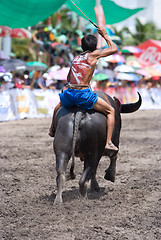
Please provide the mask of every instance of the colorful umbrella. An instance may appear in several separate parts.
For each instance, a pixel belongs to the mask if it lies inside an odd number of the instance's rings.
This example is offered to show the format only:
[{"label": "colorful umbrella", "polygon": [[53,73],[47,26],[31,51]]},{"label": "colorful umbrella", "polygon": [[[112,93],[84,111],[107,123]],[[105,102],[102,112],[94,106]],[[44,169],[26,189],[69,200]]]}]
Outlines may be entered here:
[{"label": "colorful umbrella", "polygon": [[25,70],[27,69],[27,65],[25,61],[18,59],[8,59],[10,60],[5,60],[0,62],[0,65],[4,67],[7,71],[16,71]]},{"label": "colorful umbrella", "polygon": [[135,72],[144,76],[148,76],[151,77],[149,76],[153,77],[157,76],[161,76],[161,71],[160,71],[153,66],[148,66],[141,69],[139,69]]},{"label": "colorful umbrella", "polygon": [[134,56],[128,56],[126,59],[126,64],[133,67],[138,68],[142,68],[143,67],[141,63],[140,64],[139,59]]},{"label": "colorful umbrella", "polygon": [[55,66],[51,66],[47,71],[48,73],[53,72],[54,72],[59,69],[60,69],[60,66],[58,65],[53,65]]},{"label": "colorful umbrella", "polygon": [[151,76],[146,70],[142,68],[143,69],[140,69],[136,70],[136,73],[147,77],[151,77]]},{"label": "colorful umbrella", "polygon": [[23,28],[19,28],[13,29],[9,27],[5,26],[0,26],[0,37],[10,36],[11,37],[18,37],[18,38],[22,37],[27,38],[31,38],[32,36],[32,34],[30,33],[31,32]]},{"label": "colorful umbrella", "polygon": [[152,66],[148,66],[143,69],[146,71],[147,71],[147,73],[153,77],[154,76],[161,76],[161,71],[159,71]]},{"label": "colorful umbrella", "polygon": [[99,74],[94,75],[92,79],[95,80],[99,81],[103,81],[109,79],[109,76],[107,74],[101,73],[97,73]]},{"label": "colorful umbrella", "polygon": [[122,51],[125,50],[125,52],[134,53],[140,53],[143,51],[139,48],[134,46],[124,46],[123,48],[122,46]]},{"label": "colorful umbrella", "polygon": [[67,80],[67,76],[69,72],[70,68],[68,67],[64,67],[62,68],[52,72],[49,72],[49,76],[54,79],[57,80],[63,80],[61,81]]},{"label": "colorful umbrella", "polygon": [[12,29],[10,27],[4,26],[0,26],[0,37],[2,37],[9,36],[11,33]]},{"label": "colorful umbrella", "polygon": [[135,71],[135,69],[131,66],[125,64],[121,64],[123,65],[120,65],[114,68],[115,73],[116,72],[118,72],[131,73],[129,72],[134,73]]},{"label": "colorful umbrella", "polygon": [[116,78],[120,80],[135,81],[139,81],[140,79],[138,75],[133,73],[118,73],[116,76]]},{"label": "colorful umbrella", "polygon": [[100,71],[97,73],[101,73],[105,74],[110,78],[115,78],[115,74],[114,71],[113,71],[109,69],[104,69]]},{"label": "colorful umbrella", "polygon": [[42,71],[46,70],[48,67],[47,65],[41,62],[37,61],[32,61],[34,62],[27,62],[28,69],[31,71],[31,70]]},{"label": "colorful umbrella", "polygon": [[104,58],[107,62],[116,63],[120,62],[125,63],[125,58],[119,54],[116,53],[116,54],[111,55]]},{"label": "colorful umbrella", "polygon": [[10,37],[14,37],[21,38],[22,37],[27,38],[31,38],[32,36],[31,32],[26,29],[22,28],[15,28],[17,29],[12,29],[10,36]]},{"label": "colorful umbrella", "polygon": [[153,65],[154,68],[160,72],[161,72],[161,64],[157,64]]}]

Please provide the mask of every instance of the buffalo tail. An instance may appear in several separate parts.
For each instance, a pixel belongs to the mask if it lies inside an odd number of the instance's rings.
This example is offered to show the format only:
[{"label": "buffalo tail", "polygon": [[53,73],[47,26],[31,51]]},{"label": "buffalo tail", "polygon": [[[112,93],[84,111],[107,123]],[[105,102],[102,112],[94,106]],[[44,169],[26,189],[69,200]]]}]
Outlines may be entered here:
[{"label": "buffalo tail", "polygon": [[70,175],[71,179],[74,179],[75,178],[74,169],[75,152],[75,150],[76,142],[77,138],[79,126],[83,115],[83,113],[79,111],[77,111],[74,116],[74,122],[73,131],[73,135],[72,150],[72,161],[70,171]]}]

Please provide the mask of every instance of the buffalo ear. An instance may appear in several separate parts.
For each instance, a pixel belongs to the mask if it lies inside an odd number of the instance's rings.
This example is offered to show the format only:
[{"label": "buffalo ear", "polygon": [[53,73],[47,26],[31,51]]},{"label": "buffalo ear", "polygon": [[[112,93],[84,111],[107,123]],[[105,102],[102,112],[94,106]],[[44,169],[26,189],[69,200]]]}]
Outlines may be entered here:
[{"label": "buffalo ear", "polygon": [[114,97],[113,97],[115,101],[115,102],[117,105],[120,111],[121,111],[121,103],[118,98]]}]

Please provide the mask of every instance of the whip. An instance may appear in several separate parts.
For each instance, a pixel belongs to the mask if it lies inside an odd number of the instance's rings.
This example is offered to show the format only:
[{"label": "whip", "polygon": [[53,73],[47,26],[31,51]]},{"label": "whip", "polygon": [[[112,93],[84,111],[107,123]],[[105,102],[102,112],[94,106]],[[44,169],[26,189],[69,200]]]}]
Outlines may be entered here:
[{"label": "whip", "polygon": [[76,8],[83,14],[85,18],[97,28],[99,27],[87,17],[79,8],[72,0],[71,1]]}]

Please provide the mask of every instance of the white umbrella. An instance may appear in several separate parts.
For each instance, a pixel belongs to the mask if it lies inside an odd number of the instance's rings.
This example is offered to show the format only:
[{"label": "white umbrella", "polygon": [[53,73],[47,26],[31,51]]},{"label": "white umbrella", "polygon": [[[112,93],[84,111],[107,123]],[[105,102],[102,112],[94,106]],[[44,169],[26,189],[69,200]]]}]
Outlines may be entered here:
[{"label": "white umbrella", "polygon": [[60,66],[58,65],[53,65],[55,66],[51,66],[47,71],[49,73],[50,72],[54,72],[58,70],[59,68],[60,70]]},{"label": "white umbrella", "polygon": [[128,72],[134,73],[135,71],[135,69],[131,66],[125,64],[121,64],[123,65],[120,65],[115,68],[114,69],[115,72],[121,72],[124,73],[122,72],[126,73],[130,73]]},{"label": "white umbrella", "polygon": [[59,69],[53,72],[49,72],[49,76],[53,79],[58,80],[67,80],[67,76],[69,72],[70,68],[68,67],[64,67],[61,69]]},{"label": "white umbrella", "polygon": [[115,53],[115,54],[105,57],[104,60],[108,61],[106,62],[116,63],[120,62],[125,63],[125,58],[119,54]]},{"label": "white umbrella", "polygon": [[140,79],[138,75],[133,73],[118,73],[116,77],[116,78],[120,80],[135,81],[139,81]]}]

